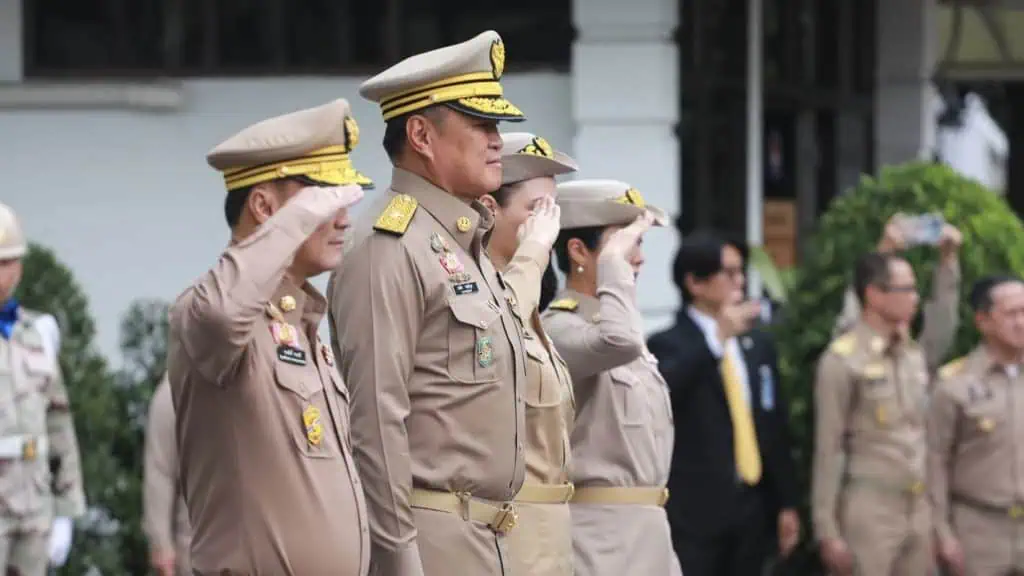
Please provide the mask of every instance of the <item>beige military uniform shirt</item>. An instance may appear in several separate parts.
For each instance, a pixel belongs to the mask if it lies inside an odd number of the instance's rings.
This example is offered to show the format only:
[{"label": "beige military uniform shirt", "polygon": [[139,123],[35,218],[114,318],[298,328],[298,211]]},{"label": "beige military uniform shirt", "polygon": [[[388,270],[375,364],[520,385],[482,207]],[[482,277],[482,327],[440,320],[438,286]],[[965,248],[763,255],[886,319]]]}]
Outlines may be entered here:
[{"label": "beige military uniform shirt", "polygon": [[2,532],[18,531],[44,533],[48,532],[54,517],[78,518],[86,511],[79,451],[67,394],[55,348],[49,347],[37,325],[45,316],[21,308],[9,339],[0,336],[0,501],[3,511],[0,521]]},{"label": "beige military uniform shirt", "polygon": [[960,362],[943,369],[931,401],[929,428],[929,449],[930,495],[932,499],[937,533],[943,539],[955,537],[963,544],[972,573],[984,574],[1024,567],[1020,552],[1024,539],[1020,533],[1020,522],[1024,515],[1024,379],[1019,366],[998,365],[982,344]]},{"label": "beige military uniform shirt", "polygon": [[622,260],[607,260],[598,265],[598,293],[596,298],[569,290],[562,292],[542,316],[544,326],[569,368],[575,392],[577,411],[571,438],[572,449],[571,478],[577,488],[572,507],[575,573],[591,576],[621,576],[625,574],[678,574],[678,564],[672,546],[668,522],[661,501],[643,504],[597,503],[579,500],[592,488],[646,488],[657,499],[667,484],[674,441],[674,430],[668,388],[657,368],[656,360],[646,349],[635,298],[632,268]]},{"label": "beige military uniform shirt", "polygon": [[[959,305],[960,271],[958,259],[941,263],[934,270],[931,296],[922,306],[922,325],[917,340],[925,356],[931,373],[939,367],[954,341],[959,324]],[[833,335],[838,336],[854,327],[859,320],[861,308],[853,289],[849,288],[845,293],[843,308],[835,326]]]},{"label": "beige military uniform shirt", "polygon": [[323,220],[317,213],[294,200],[287,203],[254,234],[227,249],[214,267],[181,295],[171,309],[168,368],[174,402],[182,484],[193,529],[190,561],[198,574],[366,575],[369,563],[369,532],[361,483],[354,464],[348,432],[349,392],[336,371],[330,350],[318,339],[317,328],[327,307],[323,298],[308,282],[299,287],[284,275],[296,251]]},{"label": "beige military uniform shirt", "polygon": [[503,272],[504,279],[518,300],[518,310],[528,317],[524,330],[527,371],[525,399],[526,480],[517,497],[518,527],[509,534],[511,573],[516,576],[568,576],[572,574],[572,532],[568,501],[574,489],[569,482],[570,431],[574,420],[574,397],[568,368],[543,329],[538,311],[541,277],[549,259],[550,252],[546,247],[526,240],[519,247],[515,255]]},{"label": "beige military uniform shirt", "polygon": [[364,477],[371,516],[374,573],[388,576],[451,575],[454,567],[466,575],[502,574],[507,561],[503,534],[509,528],[497,510],[516,495],[525,477],[524,422],[525,357],[522,341],[522,314],[484,251],[492,221],[490,212],[480,203],[467,204],[411,172],[395,168],[390,190],[366,211],[368,219],[356,225],[350,251],[330,282],[332,340],[341,371],[352,390],[352,432],[357,461]]},{"label": "beige military uniform shirt", "polygon": [[189,559],[190,528],[187,509],[179,488],[179,471],[174,419],[174,411],[169,381],[165,375],[158,385],[151,399],[146,429],[145,444],[143,499],[143,526],[152,552],[164,555],[171,552],[175,557],[176,573],[182,576],[191,576],[191,566]]},{"label": "beige military uniform shirt", "polygon": [[812,511],[815,533],[820,539],[840,537],[837,510],[840,494],[846,482],[857,481],[893,492],[920,493],[924,487],[926,454],[925,424],[929,376],[923,352],[914,341],[894,341],[883,336],[862,322],[832,343],[819,362],[815,386],[816,421],[812,487]]}]

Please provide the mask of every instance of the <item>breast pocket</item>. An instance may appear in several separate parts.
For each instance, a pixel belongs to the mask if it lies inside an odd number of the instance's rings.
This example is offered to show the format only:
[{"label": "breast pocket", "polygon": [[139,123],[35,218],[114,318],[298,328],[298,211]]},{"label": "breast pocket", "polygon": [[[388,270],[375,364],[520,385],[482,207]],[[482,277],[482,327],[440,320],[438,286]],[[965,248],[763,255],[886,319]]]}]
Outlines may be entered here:
[{"label": "breast pocket", "polygon": [[543,345],[535,337],[525,341],[525,351],[527,356],[528,380],[527,385],[526,404],[535,408],[554,408],[560,406],[563,400],[562,392],[550,357]]},{"label": "breast pocket", "polygon": [[968,405],[964,410],[964,422],[961,429],[966,443],[977,442],[986,442],[991,440],[1003,430],[1006,425],[1004,411],[998,404],[991,402],[979,402]]},{"label": "breast pocket", "polygon": [[500,374],[498,367],[499,321],[500,313],[496,304],[484,298],[470,298],[458,297],[448,302],[451,313],[448,334],[448,372],[453,381],[464,383],[484,383],[496,381]]},{"label": "breast pocket", "polygon": [[302,455],[312,458],[333,458],[339,456],[332,447],[333,443],[329,436],[333,434],[332,421],[332,414],[327,404],[318,374],[310,365],[298,366],[277,360],[275,367],[275,380],[281,392],[277,398],[284,420],[284,425]]},{"label": "breast pocket", "polygon": [[629,368],[621,367],[609,370],[609,376],[612,382],[615,399],[623,425],[627,427],[635,427],[644,426],[648,415],[648,404],[643,392],[639,378]]},{"label": "breast pocket", "polygon": [[41,351],[37,352],[25,352],[22,361],[22,370],[20,374],[15,374],[14,391],[17,419],[23,427],[29,427],[33,430],[27,430],[34,433],[45,431],[46,412],[51,400],[47,395],[47,386],[51,378],[56,377],[56,367],[50,357]]},{"label": "breast pocket", "polygon": [[890,426],[902,416],[896,391],[891,382],[884,378],[865,377],[860,381],[861,403],[861,409],[864,419],[870,422],[875,426],[884,428]]}]

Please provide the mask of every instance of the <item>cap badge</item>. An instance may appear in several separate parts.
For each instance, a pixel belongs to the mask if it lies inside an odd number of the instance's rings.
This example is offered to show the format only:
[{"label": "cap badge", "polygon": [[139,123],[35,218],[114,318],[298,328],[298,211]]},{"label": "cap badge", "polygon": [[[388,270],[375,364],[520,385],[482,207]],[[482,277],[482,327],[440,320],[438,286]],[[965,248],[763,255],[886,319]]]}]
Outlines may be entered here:
[{"label": "cap badge", "polygon": [[529,144],[518,152],[520,154],[536,156],[547,158],[553,158],[553,150],[549,143],[543,137],[534,137],[530,144]]},{"label": "cap badge", "polygon": [[490,57],[494,79],[496,80],[500,79],[504,71],[505,57],[505,48],[503,43],[499,38],[492,43],[490,51]]},{"label": "cap badge", "polygon": [[344,127],[347,151],[351,152],[357,145],[359,141],[359,134],[360,134],[358,125],[355,119],[351,116],[347,116],[344,121]]}]

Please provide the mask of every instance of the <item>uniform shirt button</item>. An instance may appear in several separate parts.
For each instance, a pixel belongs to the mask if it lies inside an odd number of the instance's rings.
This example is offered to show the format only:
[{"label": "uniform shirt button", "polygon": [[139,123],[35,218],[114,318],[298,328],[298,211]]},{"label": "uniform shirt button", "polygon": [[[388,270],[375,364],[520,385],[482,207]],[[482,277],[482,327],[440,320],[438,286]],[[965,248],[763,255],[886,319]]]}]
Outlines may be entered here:
[{"label": "uniform shirt button", "polygon": [[517,450],[521,451],[523,450],[523,446],[521,442],[518,442],[517,445]]}]

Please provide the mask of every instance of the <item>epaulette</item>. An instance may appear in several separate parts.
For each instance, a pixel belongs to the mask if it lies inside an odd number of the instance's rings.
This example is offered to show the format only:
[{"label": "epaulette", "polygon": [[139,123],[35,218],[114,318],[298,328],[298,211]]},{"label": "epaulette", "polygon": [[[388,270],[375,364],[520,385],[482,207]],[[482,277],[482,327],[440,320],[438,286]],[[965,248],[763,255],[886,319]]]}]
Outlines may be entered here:
[{"label": "epaulette", "polygon": [[552,302],[549,306],[549,309],[568,311],[575,311],[580,303],[577,300],[572,298],[563,298]]},{"label": "epaulette", "polygon": [[853,332],[849,332],[833,340],[829,348],[830,351],[842,357],[846,357],[853,353],[856,346],[857,340],[856,336]]},{"label": "epaulette", "polygon": [[947,363],[940,368],[938,372],[939,376],[943,379],[948,379],[957,375],[964,367],[966,356],[955,359]]},{"label": "epaulette", "polygon": [[404,194],[400,194],[393,197],[387,206],[377,219],[373,227],[376,230],[400,236],[404,235],[418,207],[418,203],[416,199],[411,196]]}]

